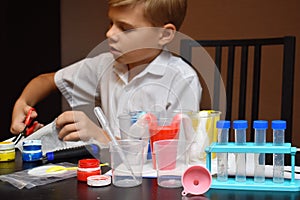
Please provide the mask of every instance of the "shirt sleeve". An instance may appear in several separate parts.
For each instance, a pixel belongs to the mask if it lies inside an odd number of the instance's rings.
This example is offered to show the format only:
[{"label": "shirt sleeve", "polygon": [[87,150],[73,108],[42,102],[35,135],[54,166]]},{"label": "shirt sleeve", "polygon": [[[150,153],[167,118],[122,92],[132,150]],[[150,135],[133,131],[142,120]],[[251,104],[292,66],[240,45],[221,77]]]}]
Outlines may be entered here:
[{"label": "shirt sleeve", "polygon": [[98,95],[97,88],[98,83],[100,80],[99,75],[101,67],[99,65],[98,61],[89,59],[84,59],[82,60],[64,68],[63,68],[56,72],[55,77],[55,82],[57,86],[69,104],[72,108],[84,105],[94,105],[96,104],[95,100],[99,94]]}]

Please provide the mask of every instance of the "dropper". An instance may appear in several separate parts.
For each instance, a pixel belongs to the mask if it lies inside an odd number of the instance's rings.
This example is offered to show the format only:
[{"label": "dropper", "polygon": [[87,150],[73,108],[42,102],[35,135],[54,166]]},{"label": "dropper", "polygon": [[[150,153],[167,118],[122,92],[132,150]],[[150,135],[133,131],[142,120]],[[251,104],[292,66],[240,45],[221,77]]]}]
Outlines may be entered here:
[{"label": "dropper", "polygon": [[119,154],[122,161],[126,167],[130,172],[132,177],[135,181],[137,181],[136,177],[134,175],[133,171],[126,158],[124,153],[120,147],[119,144],[113,134],[110,127],[107,119],[105,115],[100,107],[95,107],[94,110],[94,112],[103,129],[106,131],[110,138],[113,144],[116,148],[116,149]]}]

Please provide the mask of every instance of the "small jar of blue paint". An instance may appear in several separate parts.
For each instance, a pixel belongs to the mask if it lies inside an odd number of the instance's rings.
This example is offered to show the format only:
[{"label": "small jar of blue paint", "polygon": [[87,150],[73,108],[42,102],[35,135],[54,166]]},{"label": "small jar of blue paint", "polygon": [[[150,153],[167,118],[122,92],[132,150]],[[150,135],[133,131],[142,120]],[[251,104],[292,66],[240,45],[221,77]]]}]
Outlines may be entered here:
[{"label": "small jar of blue paint", "polygon": [[23,146],[22,157],[23,161],[27,162],[31,162],[41,160],[42,158],[42,145],[41,140],[28,140],[23,142]]}]

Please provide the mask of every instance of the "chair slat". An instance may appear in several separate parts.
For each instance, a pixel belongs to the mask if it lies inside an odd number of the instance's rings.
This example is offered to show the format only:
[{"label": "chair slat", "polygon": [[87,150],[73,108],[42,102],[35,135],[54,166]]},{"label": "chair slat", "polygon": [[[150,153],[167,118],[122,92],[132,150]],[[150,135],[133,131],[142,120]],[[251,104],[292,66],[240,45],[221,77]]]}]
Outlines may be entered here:
[{"label": "chair slat", "polygon": [[247,45],[243,45],[242,48],[241,58],[241,62],[240,81],[240,86],[239,105],[239,113],[238,115],[239,119],[245,119],[246,115],[246,100],[247,82],[247,75],[248,57],[248,47]]},{"label": "chair slat", "polygon": [[[213,108],[217,110],[220,104],[220,74],[222,70],[226,70],[226,68],[222,66],[222,60],[223,48],[228,48],[227,74],[226,81],[226,114],[225,119],[232,120],[232,113],[233,87],[236,82],[234,82],[234,76],[235,58],[235,47],[242,47],[241,59],[240,68],[241,66],[240,81],[238,116],[240,118],[245,118],[246,113],[245,109],[248,104],[246,96],[247,86],[247,80],[249,47],[254,47],[253,74],[252,93],[251,122],[259,118],[259,106],[260,84],[262,47],[267,45],[270,46],[279,45],[283,46],[283,58],[284,56],[283,65],[282,82],[281,119],[288,121],[287,122],[287,128],[285,132],[286,138],[286,142],[292,142],[293,110],[294,77],[295,53],[295,46],[296,40],[295,36],[284,36],[286,37],[268,38],[241,39],[223,40],[194,40],[194,41],[186,39],[181,41],[181,46],[180,53],[188,62],[192,63],[192,48],[197,47],[212,47],[216,48],[215,59],[215,63],[220,73],[216,73],[214,74],[215,81],[213,103]],[[252,136],[251,138],[252,142],[254,139]]]}]

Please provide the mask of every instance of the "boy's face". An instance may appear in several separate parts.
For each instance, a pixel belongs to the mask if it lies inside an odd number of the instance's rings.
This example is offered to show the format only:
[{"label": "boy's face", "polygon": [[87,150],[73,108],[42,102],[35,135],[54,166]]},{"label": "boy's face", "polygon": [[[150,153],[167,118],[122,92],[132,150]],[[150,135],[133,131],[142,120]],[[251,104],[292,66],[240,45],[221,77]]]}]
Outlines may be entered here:
[{"label": "boy's face", "polygon": [[143,10],[143,4],[139,4],[134,7],[125,6],[119,7],[113,7],[109,8],[108,15],[111,21],[111,25],[109,30],[107,31],[106,35],[108,39],[111,53],[112,53],[117,61],[124,64],[128,64],[130,68],[143,64],[147,64],[156,57],[159,53],[162,47],[159,42],[161,35],[161,28],[156,28],[144,17]]}]

